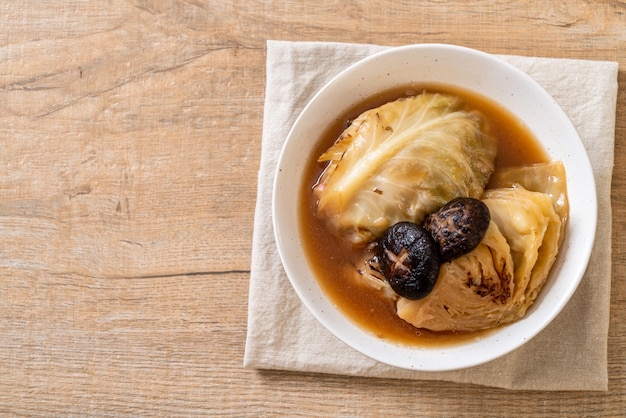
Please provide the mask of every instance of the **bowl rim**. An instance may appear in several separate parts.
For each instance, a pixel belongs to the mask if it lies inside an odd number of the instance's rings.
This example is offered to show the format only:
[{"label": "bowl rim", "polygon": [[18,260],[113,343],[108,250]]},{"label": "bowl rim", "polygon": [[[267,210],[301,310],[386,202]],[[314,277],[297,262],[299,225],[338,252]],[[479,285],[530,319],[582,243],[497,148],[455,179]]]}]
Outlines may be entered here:
[{"label": "bowl rim", "polygon": [[[290,129],[279,155],[272,190],[272,223],[279,256],[286,274],[299,299],[320,323],[339,340],[368,357],[395,367],[423,371],[451,371],[475,366],[494,360],[515,350],[533,338],[547,326],[562,310],[576,290],[587,268],[594,242],[597,220],[597,202],[594,177],[590,162],[581,140],[569,118],[547,91],[526,73],[495,55],[467,47],[448,44],[426,43],[394,47],[375,53],[348,66],[328,81],[306,104]],[[292,258],[290,253],[298,242],[285,238],[286,228],[281,224],[286,210],[281,206],[280,191],[285,182],[294,181],[287,169],[283,172],[283,163],[297,140],[295,136],[300,126],[315,106],[354,73],[405,54],[421,54],[449,54],[470,57],[493,65],[531,87],[539,102],[544,102],[559,116],[559,122],[566,125],[568,141],[573,141],[577,157],[577,170],[583,172],[588,182],[584,184],[590,200],[587,210],[590,215],[586,221],[586,245],[574,246],[581,252],[577,253],[574,278],[555,301],[556,305],[539,318],[533,317],[534,322],[528,326],[525,320],[528,316],[515,323],[502,327],[484,338],[457,345],[437,347],[424,347],[406,346],[379,339],[352,322],[327,297],[325,301],[319,296],[319,285],[313,276],[303,281],[300,277],[302,267],[296,264],[302,261],[309,263],[307,259],[297,261]],[[506,345],[485,346],[484,342],[506,340]],[[463,358],[468,354],[474,353],[478,348],[483,352],[481,357]],[[534,305],[540,304],[544,295],[544,288]],[[567,228],[566,237],[571,235],[571,216]],[[522,338],[512,337],[510,333],[523,334]],[[302,183],[302,177],[296,180],[299,189]],[[383,353],[382,348],[389,349],[391,353]],[[568,190],[571,183],[568,171]],[[360,100],[370,95],[365,93]],[[559,253],[557,259],[564,259]]]}]

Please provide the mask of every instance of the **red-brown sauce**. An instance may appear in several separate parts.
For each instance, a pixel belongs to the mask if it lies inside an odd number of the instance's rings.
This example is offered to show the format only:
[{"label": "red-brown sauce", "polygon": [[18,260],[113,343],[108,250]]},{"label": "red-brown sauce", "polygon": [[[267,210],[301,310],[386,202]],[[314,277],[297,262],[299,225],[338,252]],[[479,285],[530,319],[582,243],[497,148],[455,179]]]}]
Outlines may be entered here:
[{"label": "red-brown sauce", "polygon": [[317,158],[325,151],[360,113],[401,97],[409,96],[425,91],[446,93],[458,96],[466,107],[479,110],[483,115],[491,135],[498,139],[498,152],[496,160],[496,171],[503,168],[549,161],[549,157],[541,145],[517,118],[497,104],[472,92],[447,86],[435,85],[414,85],[401,87],[386,91],[364,100],[336,120],[318,139],[317,146],[306,165],[306,178],[300,198],[300,218],[305,250],[320,285],[329,297],[350,319],[361,327],[382,338],[398,343],[416,346],[439,346],[453,344],[477,338],[490,331],[463,333],[440,333],[416,328],[396,316],[395,304],[381,297],[379,292],[361,284],[355,278],[354,263],[362,257],[362,249],[356,249],[333,235],[316,215],[316,203],[311,191],[325,166],[317,162]]}]

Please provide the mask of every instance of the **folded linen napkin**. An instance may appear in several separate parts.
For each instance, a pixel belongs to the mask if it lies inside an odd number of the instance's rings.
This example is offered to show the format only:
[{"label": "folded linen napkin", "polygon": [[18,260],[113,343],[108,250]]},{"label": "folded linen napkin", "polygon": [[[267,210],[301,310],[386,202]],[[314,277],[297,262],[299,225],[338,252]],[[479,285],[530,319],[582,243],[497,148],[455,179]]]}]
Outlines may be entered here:
[{"label": "folded linen napkin", "polygon": [[290,128],[305,105],[322,86],[347,66],[386,47],[374,45],[304,42],[267,41],[266,90],[261,160],[258,176],[258,192],[254,223],[247,335],[244,362],[245,367],[363,376],[461,382],[513,389],[546,390],[607,390],[607,343],[611,273],[611,217],[610,194],[614,146],[614,136],[618,65],[614,62],[509,56],[500,57],[529,74],[547,90],[565,110],[579,132],[590,158],[596,178],[599,208],[598,215],[597,237],[589,266],[579,288],[563,311],[545,330],[524,346],[505,356],[486,364],[463,370],[443,372],[416,372],[393,367],[373,360],[350,348],[325,329],[302,304],[284,273],[273,236],[271,213],[272,186],[279,153]]}]

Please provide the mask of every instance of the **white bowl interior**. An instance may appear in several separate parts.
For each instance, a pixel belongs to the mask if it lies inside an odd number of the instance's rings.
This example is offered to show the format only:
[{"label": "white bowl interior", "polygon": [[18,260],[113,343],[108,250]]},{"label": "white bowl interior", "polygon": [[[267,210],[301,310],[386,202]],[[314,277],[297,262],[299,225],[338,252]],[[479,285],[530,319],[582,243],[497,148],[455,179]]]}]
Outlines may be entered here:
[{"label": "white bowl interior", "polygon": [[[449,45],[423,44],[389,49],[365,59],[346,69],[325,86],[304,109],[292,128],[282,151],[276,173],[273,196],[273,222],[278,249],[286,272],[295,290],[305,305],[326,328],[345,343],[373,359],[398,367],[426,371],[444,371],[474,366],[494,359],[512,351],[531,339],[554,319],[574,293],[585,271],[594,242],[597,208],[594,177],[586,152],[575,129],[566,115],[550,95],[526,74],[494,56],[467,48]],[[320,134],[320,127],[325,127],[355,104],[377,92],[413,82],[455,85],[481,94],[504,106],[526,124],[542,143],[552,159],[564,161],[570,204],[570,216],[564,242],[549,279],[537,300],[523,319],[477,340],[459,345],[436,348],[405,347],[379,339],[351,322],[327,297],[318,285],[299,240],[298,197],[303,181],[305,162],[312,157],[312,151]]]}]

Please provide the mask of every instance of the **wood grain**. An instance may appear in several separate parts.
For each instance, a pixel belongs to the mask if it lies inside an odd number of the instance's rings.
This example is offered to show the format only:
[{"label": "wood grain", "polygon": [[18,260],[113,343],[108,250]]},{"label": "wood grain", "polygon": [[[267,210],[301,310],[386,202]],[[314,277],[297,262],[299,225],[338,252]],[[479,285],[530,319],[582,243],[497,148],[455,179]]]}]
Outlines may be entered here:
[{"label": "wood grain", "polygon": [[517,392],[449,383],[384,380],[243,369],[242,364],[246,330],[248,280],[265,85],[265,44],[267,39],[335,41],[397,45],[420,42],[454,43],[498,53],[617,61],[626,67],[626,2],[622,1],[393,1],[315,2],[279,2],[175,0],[39,1],[8,1],[0,6],[0,235],[0,401],[1,415],[53,415],[357,416],[406,415],[451,416],[626,416],[626,295],[626,249],[621,238],[626,231],[626,73],[620,69],[613,185],[613,275],[609,345],[609,392]]}]

